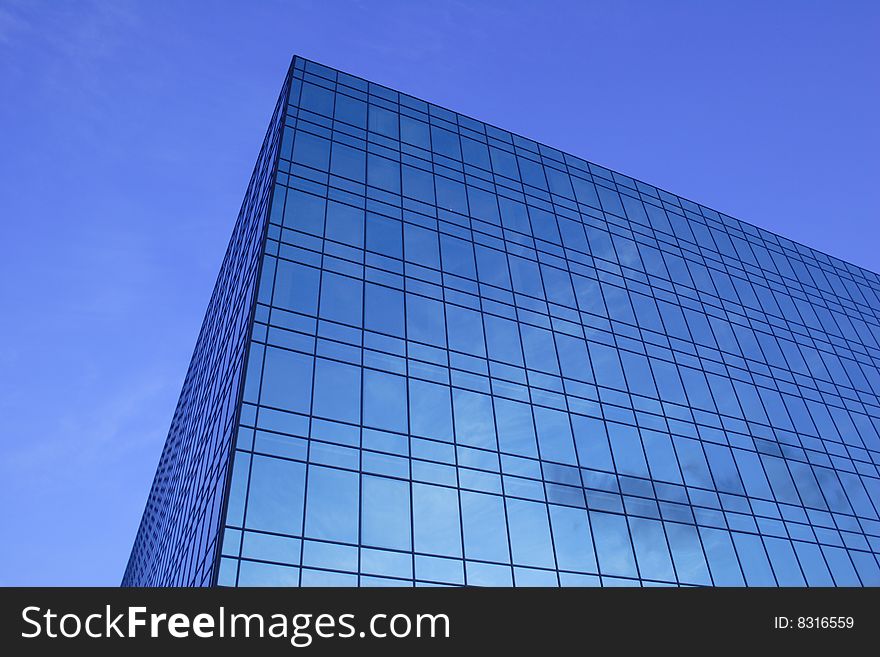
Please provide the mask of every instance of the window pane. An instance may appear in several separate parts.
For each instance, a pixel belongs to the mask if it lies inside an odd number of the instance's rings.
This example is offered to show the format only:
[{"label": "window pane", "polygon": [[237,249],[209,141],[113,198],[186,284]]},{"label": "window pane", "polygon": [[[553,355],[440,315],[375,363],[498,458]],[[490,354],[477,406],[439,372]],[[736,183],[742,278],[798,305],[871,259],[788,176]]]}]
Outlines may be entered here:
[{"label": "window pane", "polygon": [[587,511],[563,506],[550,505],[550,511],[557,562],[560,569],[573,571],[595,573],[597,568]]},{"label": "window pane", "polygon": [[401,140],[425,149],[430,149],[430,132],[427,123],[415,119],[401,114],[400,119]]},{"label": "window pane", "polygon": [[590,517],[597,553],[600,573],[604,575],[631,577],[637,577],[637,573],[627,526],[626,519],[622,516],[590,511]]},{"label": "window pane", "polygon": [[311,400],[311,386],[313,359],[306,355],[273,347],[267,347],[261,389],[260,404],[308,414]]},{"label": "window pane", "polygon": [[808,586],[834,586],[834,582],[825,563],[818,545],[811,543],[806,543],[799,541],[794,541],[793,544]]},{"label": "window pane", "polygon": [[515,156],[508,152],[494,147],[489,147],[492,167],[494,172],[512,179],[519,179],[519,174]]},{"label": "window pane", "polygon": [[553,335],[550,331],[525,324],[520,324],[520,330],[525,354],[526,366],[531,369],[555,374],[559,373]]},{"label": "window pane", "polygon": [[368,126],[369,130],[386,136],[397,140],[399,134],[398,129],[398,115],[392,111],[371,104],[369,107],[369,121]]},{"label": "window pane", "polygon": [[330,150],[330,172],[336,175],[345,178],[350,178],[362,184],[366,182],[367,158],[367,154],[361,150],[347,146],[338,142],[333,142],[333,146]]},{"label": "window pane", "polygon": [[674,581],[674,572],[661,521],[630,517],[629,522],[641,577],[648,579]]},{"label": "window pane", "polygon": [[535,238],[559,245],[561,241],[555,215],[548,211],[529,206],[529,213],[533,231]]},{"label": "window pane", "polygon": [[702,488],[713,489],[711,477],[700,442],[692,439],[676,436],[673,442],[677,453],[686,484]]},{"label": "window pane", "polygon": [[631,324],[635,324],[635,320],[627,291],[619,287],[602,283],[601,286],[609,316],[614,320]]},{"label": "window pane", "polygon": [[621,350],[620,355],[629,390],[636,394],[654,398],[658,396],[648,362],[648,359],[644,356]]},{"label": "window pane", "polygon": [[238,586],[245,587],[253,586],[258,587],[264,586],[269,587],[289,587],[298,586],[299,580],[299,568],[251,561],[241,560],[239,569]]},{"label": "window pane", "polygon": [[661,400],[674,402],[680,404],[687,404],[683,387],[679,376],[677,367],[674,364],[658,359],[651,358],[649,359]]},{"label": "window pane", "polygon": [[507,498],[506,502],[511,541],[511,548],[515,564],[548,568],[555,568],[547,508],[544,504],[511,498]]},{"label": "window pane", "polygon": [[537,446],[530,405],[497,397],[494,401],[497,422],[499,449],[503,452],[528,456],[537,457]]},{"label": "window pane", "polygon": [[699,527],[699,531],[708,560],[714,584],[718,586],[743,586],[744,583],[737,558],[730,539],[730,534],[724,530],[703,527]]},{"label": "window pane", "polygon": [[430,173],[421,169],[407,165],[403,165],[402,169],[403,179],[403,195],[416,199],[425,203],[434,204],[435,200],[433,175]]},{"label": "window pane", "polygon": [[580,467],[600,470],[613,471],[614,467],[606,431],[605,424],[602,420],[571,414],[571,420],[574,431]]},{"label": "window pane", "polygon": [[738,449],[733,449],[732,452],[745,487],[746,493],[750,496],[760,498],[768,499],[772,498],[772,493],[759,458],[756,453]]},{"label": "window pane", "polygon": [[293,160],[294,162],[322,170],[327,170],[329,165],[330,149],[330,141],[301,130],[298,130],[295,138],[293,152]]},{"label": "window pane", "polygon": [[399,221],[368,213],[366,228],[366,239],[367,249],[397,259],[402,258],[402,226]]},{"label": "window pane", "polygon": [[675,566],[679,581],[684,584],[711,585],[711,581],[704,557],[699,537],[695,526],[676,523],[664,523]]},{"label": "window pane", "polygon": [[302,525],[305,466],[297,462],[256,455],[252,459],[252,466],[245,524],[248,528],[296,535],[300,534]]},{"label": "window pane", "polygon": [[637,429],[632,426],[609,422],[607,428],[618,472],[631,475],[648,478],[647,466],[642,448],[642,442]]},{"label": "window pane", "polygon": [[325,200],[317,196],[293,189],[288,189],[284,212],[283,225],[288,228],[298,230],[315,235],[322,236],[324,231]]},{"label": "window pane", "polygon": [[367,157],[367,184],[395,194],[400,194],[400,167],[399,163],[383,157],[370,153]]},{"label": "window pane", "polygon": [[522,349],[520,341],[518,327],[515,322],[490,315],[485,315],[483,319],[486,333],[489,358],[502,362],[518,365],[523,365]]},{"label": "window pane", "polygon": [[464,240],[441,234],[440,238],[442,258],[443,270],[449,272],[471,279],[476,279],[476,268],[474,256],[474,249],[472,244]]},{"label": "window pane", "polygon": [[411,429],[413,434],[452,442],[452,420],[450,392],[448,387],[418,380],[412,378],[409,382],[409,392],[411,419]]},{"label": "window pane", "polygon": [[447,322],[449,347],[454,350],[485,358],[486,353],[484,341],[482,319],[478,311],[447,304],[446,309],[446,318]]},{"label": "window pane", "polygon": [[443,308],[443,304],[439,301],[412,294],[406,293],[407,338],[441,347],[446,347],[446,335]]},{"label": "window pane", "polygon": [[604,317],[607,313],[598,282],[590,278],[574,274],[572,274],[572,281],[574,288],[578,307],[581,311]]},{"label": "window pane", "polygon": [[475,562],[466,562],[467,584],[470,586],[494,586],[499,587],[506,586],[508,587],[513,585],[512,573],[510,566],[504,566]]},{"label": "window pane", "polygon": [[366,128],[367,106],[362,100],[357,100],[341,93],[336,95],[335,112],[334,116],[338,120],[349,123],[361,128]]},{"label": "window pane", "polygon": [[302,86],[301,96],[298,104],[304,109],[326,116],[331,116],[334,104],[334,93],[328,89],[311,83],[305,82]]},{"label": "window pane", "polygon": [[501,223],[505,228],[527,234],[531,234],[531,227],[525,204],[500,196],[499,195],[498,200],[500,211]]},{"label": "window pane", "polygon": [[518,156],[517,159],[520,172],[523,182],[529,185],[542,189],[547,189],[547,185],[542,166],[538,163],[524,157]]},{"label": "window pane", "polygon": [[557,351],[563,376],[575,380],[589,382],[593,382],[592,371],[592,366],[590,362],[585,340],[560,333],[554,333]]},{"label": "window pane", "polygon": [[402,291],[397,290],[371,283],[365,283],[365,304],[364,313],[365,328],[375,331],[400,337],[404,337],[404,295]]},{"label": "window pane", "polygon": [[361,326],[363,286],[362,281],[327,271],[323,272],[321,285],[320,314],[322,318],[357,326]]},{"label": "window pane", "polygon": [[711,470],[716,489],[722,491],[740,494],[744,494],[743,488],[730,448],[706,442],[704,448]]},{"label": "window pane", "polygon": [[765,455],[760,455],[760,460],[762,461],[776,500],[782,502],[799,505],[800,501],[789,472],[783,459],[778,458]]},{"label": "window pane", "polygon": [[462,508],[465,546],[465,557],[473,559],[509,563],[507,532],[503,502],[500,496],[462,491],[460,495]]},{"label": "window pane", "polygon": [[364,425],[404,433],[407,429],[406,381],[404,377],[368,369],[364,369]]},{"label": "window pane", "polygon": [[509,256],[508,259],[511,277],[513,284],[513,289],[518,292],[537,298],[543,298],[544,294],[542,281],[537,263],[517,256]]},{"label": "window pane", "polygon": [[245,532],[242,547],[242,556],[258,559],[294,564],[298,564],[300,559],[300,539],[290,538],[283,536],[253,532]]},{"label": "window pane", "polygon": [[453,402],[456,440],[458,444],[468,445],[488,449],[497,449],[491,399],[488,395],[454,388],[453,393]]},{"label": "window pane", "polygon": [[679,466],[672,445],[671,437],[667,434],[642,428],[641,432],[643,445],[648,459],[651,475],[655,480],[677,483],[682,482]]},{"label": "window pane", "polygon": [[506,289],[510,289],[511,285],[507,259],[507,255],[500,251],[480,245],[476,245],[475,250],[479,280],[485,283]]},{"label": "window pane", "polygon": [[434,268],[440,269],[440,260],[438,234],[434,231],[407,223],[404,226],[404,245],[406,260]]},{"label": "window pane", "polygon": [[278,260],[274,294],[272,301],[273,305],[284,309],[311,315],[317,315],[317,308],[320,273],[318,269],[285,260]]},{"label": "window pane", "polygon": [[804,586],[805,582],[796,557],[790,541],[766,536],[764,540],[777,581],[780,586]]},{"label": "window pane", "polygon": [[357,473],[342,470],[310,465],[308,472],[308,485],[306,509],[305,533],[308,537],[353,543],[358,541],[358,518],[359,494]]},{"label": "window pane", "polygon": [[568,414],[562,411],[535,406],[533,410],[542,460],[543,459],[576,465],[577,461],[574,451],[573,441]]},{"label": "window pane", "polygon": [[873,587],[880,586],[880,567],[874,555],[868,552],[850,550],[850,556],[857,571],[860,579],[863,586],[871,586]]},{"label": "window pane", "polygon": [[626,386],[618,355],[617,350],[607,346],[593,342],[588,342],[591,361],[592,361],[597,384],[602,386],[625,390]]},{"label": "window pane", "polygon": [[712,412],[716,410],[706,379],[705,375],[702,371],[687,367],[679,367],[679,372],[682,378],[689,402],[694,407]]},{"label": "window pane", "polygon": [[353,423],[359,422],[360,416],[360,367],[319,358],[315,364],[315,385],[313,413],[318,416]]},{"label": "window pane", "polygon": [[488,150],[485,144],[479,142],[462,136],[461,141],[461,145],[465,162],[484,169],[489,170],[491,167]]},{"label": "window pane", "polygon": [[413,519],[416,551],[432,554],[461,557],[461,528],[459,514],[458,492],[454,489],[417,483],[413,483]]},{"label": "window pane", "polygon": [[732,536],[744,573],[747,586],[776,586],[776,581],[760,537],[752,534],[746,534],[735,531]]},{"label": "window pane", "polygon": [[330,201],[327,207],[326,238],[359,248],[363,248],[365,214],[363,210],[344,204]]},{"label": "window pane", "polygon": [[410,528],[411,524],[410,509],[410,494],[408,482],[386,478],[364,475],[362,483],[363,492],[362,525],[362,541],[365,545],[403,550],[411,550]]}]

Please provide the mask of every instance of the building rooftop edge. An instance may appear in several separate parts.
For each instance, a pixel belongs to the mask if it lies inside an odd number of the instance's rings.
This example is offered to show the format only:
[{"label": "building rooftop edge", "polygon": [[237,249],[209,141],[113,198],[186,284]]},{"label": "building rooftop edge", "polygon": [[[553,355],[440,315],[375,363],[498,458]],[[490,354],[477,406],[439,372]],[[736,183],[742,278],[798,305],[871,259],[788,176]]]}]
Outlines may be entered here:
[{"label": "building rooftop edge", "polygon": [[568,156],[602,168],[614,175],[618,175],[678,198],[716,213],[726,220],[737,222],[791,243],[813,254],[817,254],[841,264],[843,268],[852,267],[869,274],[875,283],[880,284],[880,273],[871,269],[849,261],[748,221],[736,217],[631,175],[615,170],[573,153],[499,126],[492,123],[435,103],[363,77],[297,54],[291,56],[290,69],[294,68],[298,59],[351,77],[398,94],[404,95],[426,104],[469,119],[513,136],[561,153]]}]

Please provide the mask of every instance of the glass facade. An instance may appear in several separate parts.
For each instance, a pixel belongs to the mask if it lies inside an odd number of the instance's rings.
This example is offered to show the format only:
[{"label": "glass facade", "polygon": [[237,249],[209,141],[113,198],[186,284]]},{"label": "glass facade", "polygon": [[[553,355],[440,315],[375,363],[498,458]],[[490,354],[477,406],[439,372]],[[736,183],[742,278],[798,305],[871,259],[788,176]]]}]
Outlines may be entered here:
[{"label": "glass facade", "polygon": [[[880,540],[880,280],[877,275],[618,173],[467,117],[297,57],[288,78],[278,152],[269,170],[275,181],[262,235],[259,273],[246,342],[235,415],[234,445],[188,444],[172,481],[176,491],[190,485],[188,477],[216,473],[186,505],[154,490],[147,514],[177,518],[172,537],[155,518],[148,523],[153,543],[175,548],[136,548],[128,581],[222,585],[781,586],[879,585]],[[213,573],[194,563],[213,548],[215,510],[222,508],[222,534]],[[181,449],[173,427],[166,453]],[[201,541],[181,543],[180,526]]]}]

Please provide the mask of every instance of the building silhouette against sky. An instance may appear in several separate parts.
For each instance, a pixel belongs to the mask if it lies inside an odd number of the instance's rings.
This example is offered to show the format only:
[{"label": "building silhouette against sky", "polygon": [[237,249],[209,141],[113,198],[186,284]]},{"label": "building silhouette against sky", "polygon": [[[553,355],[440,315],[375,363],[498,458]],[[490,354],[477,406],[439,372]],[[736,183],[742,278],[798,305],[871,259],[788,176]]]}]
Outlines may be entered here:
[{"label": "building silhouette against sky", "polygon": [[879,585],[880,540],[880,278],[870,272],[618,173],[467,117],[300,58],[294,58],[258,159],[199,337],[123,581],[124,585],[606,585]]}]

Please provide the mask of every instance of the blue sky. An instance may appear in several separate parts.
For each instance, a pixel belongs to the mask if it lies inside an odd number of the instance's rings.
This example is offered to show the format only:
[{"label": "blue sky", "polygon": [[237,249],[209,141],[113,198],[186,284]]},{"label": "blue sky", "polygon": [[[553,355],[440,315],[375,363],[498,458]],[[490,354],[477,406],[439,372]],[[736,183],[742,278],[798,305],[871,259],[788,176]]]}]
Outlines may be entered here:
[{"label": "blue sky", "polygon": [[0,125],[0,217],[3,223],[0,265],[0,415],[0,499],[4,540],[0,542],[0,584],[117,584],[123,571],[207,301],[266,125],[291,55],[296,53],[444,105],[608,166],[876,271],[880,270],[880,127],[880,4],[871,2],[656,2],[386,1],[356,2],[263,0],[259,2],[0,0]]}]

